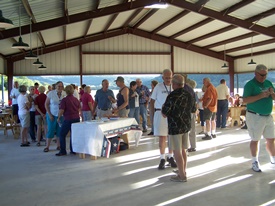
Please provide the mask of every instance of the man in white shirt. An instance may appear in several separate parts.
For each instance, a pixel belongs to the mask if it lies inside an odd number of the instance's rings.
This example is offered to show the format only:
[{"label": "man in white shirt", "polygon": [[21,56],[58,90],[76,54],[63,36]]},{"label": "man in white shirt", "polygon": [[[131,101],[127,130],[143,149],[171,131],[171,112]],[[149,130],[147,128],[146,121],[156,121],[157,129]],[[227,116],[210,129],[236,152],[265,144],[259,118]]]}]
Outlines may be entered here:
[{"label": "man in white shirt", "polygon": [[15,81],[14,83],[14,87],[11,91],[10,93],[10,97],[12,100],[12,108],[14,121],[18,123],[20,122],[18,116],[18,104],[17,99],[20,93],[19,92],[19,86],[18,81]]},{"label": "man in white shirt", "polygon": [[[160,159],[160,163],[158,167],[159,170],[165,169],[165,155],[166,141],[168,134],[168,125],[167,118],[163,118],[161,111],[162,107],[166,100],[167,96],[173,91],[171,83],[172,79],[172,71],[169,69],[165,69],[162,74],[162,78],[164,82],[158,83],[155,87],[152,94],[150,104],[150,111],[154,111],[154,135],[159,137]],[[177,165],[174,160],[172,153],[172,148],[171,150],[168,146],[169,151],[169,153],[167,159],[171,167],[175,168],[178,166]],[[169,138],[168,140],[168,144],[169,146]]]},{"label": "man in white shirt", "polygon": [[218,97],[217,110],[216,124],[216,128],[226,128],[226,121],[228,110],[229,88],[226,86],[226,81],[223,79],[220,80],[220,86],[219,84],[216,88]]}]

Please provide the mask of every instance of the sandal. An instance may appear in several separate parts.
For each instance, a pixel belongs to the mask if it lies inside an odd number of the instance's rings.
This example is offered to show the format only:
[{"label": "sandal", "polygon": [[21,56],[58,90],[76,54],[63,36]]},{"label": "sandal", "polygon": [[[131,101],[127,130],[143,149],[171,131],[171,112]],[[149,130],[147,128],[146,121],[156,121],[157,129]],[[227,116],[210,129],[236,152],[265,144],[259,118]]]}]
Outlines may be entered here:
[{"label": "sandal", "polygon": [[49,148],[44,148],[43,152],[44,151],[45,152],[49,152]]},{"label": "sandal", "polygon": [[39,142],[35,145],[40,146],[40,142]]}]

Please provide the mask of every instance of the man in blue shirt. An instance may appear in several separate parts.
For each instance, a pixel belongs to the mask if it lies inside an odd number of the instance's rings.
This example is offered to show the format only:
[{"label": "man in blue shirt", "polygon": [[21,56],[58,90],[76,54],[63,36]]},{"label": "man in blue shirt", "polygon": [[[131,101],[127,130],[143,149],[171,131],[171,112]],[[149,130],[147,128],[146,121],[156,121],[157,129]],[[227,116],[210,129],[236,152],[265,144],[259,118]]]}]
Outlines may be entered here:
[{"label": "man in blue shirt", "polygon": [[139,95],[139,102],[140,110],[140,114],[142,118],[142,122],[143,132],[147,132],[147,106],[150,95],[150,92],[147,86],[143,85],[142,84],[142,80],[138,78],[137,80],[136,78],[137,87],[136,91]]},{"label": "man in blue shirt", "polygon": [[[105,80],[102,80],[102,88],[98,90],[97,91],[95,96],[94,109],[94,115],[97,115],[97,117],[102,118],[100,117],[108,116],[112,115],[112,103],[115,103],[116,101],[114,94],[112,90],[108,89],[109,85],[109,83],[107,79],[103,79]],[[96,110],[96,107],[98,107],[98,110]]]}]

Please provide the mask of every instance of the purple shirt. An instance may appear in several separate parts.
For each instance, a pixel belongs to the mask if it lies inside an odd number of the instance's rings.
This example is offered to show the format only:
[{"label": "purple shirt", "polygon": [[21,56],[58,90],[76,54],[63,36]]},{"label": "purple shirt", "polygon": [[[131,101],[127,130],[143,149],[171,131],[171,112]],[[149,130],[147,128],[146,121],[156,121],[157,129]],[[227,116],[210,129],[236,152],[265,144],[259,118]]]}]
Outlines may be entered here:
[{"label": "purple shirt", "polygon": [[72,95],[69,95],[67,96],[61,100],[60,107],[60,109],[64,110],[63,117],[64,115],[64,120],[69,120],[81,118],[79,116],[79,112],[80,104],[79,100]]}]

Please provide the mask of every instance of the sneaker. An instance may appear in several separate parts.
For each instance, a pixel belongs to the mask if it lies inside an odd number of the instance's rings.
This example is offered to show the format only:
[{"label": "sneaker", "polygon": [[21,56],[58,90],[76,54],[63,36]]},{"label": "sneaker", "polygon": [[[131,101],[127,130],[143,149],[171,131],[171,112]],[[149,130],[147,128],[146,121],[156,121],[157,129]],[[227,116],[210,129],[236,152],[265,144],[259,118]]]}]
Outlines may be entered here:
[{"label": "sneaker", "polygon": [[168,165],[167,163],[167,166],[171,166],[173,168],[177,168],[177,165],[173,157],[168,158],[167,156]]},{"label": "sneaker", "polygon": [[202,131],[197,134],[204,134],[204,131]]},{"label": "sneaker", "polygon": [[212,140],[212,137],[209,135],[205,135],[205,137],[202,137],[202,140]]},{"label": "sneaker", "polygon": [[147,129],[143,129],[142,133],[143,131],[143,133],[147,132]]},{"label": "sneaker", "polygon": [[211,134],[212,138],[216,138],[216,134]]},{"label": "sneaker", "polygon": [[159,166],[158,167],[159,170],[161,170],[165,169],[165,159],[161,159],[160,162]]},{"label": "sneaker", "polygon": [[256,161],[252,163],[252,170],[256,172],[261,172],[261,169],[259,167],[259,163]]},{"label": "sneaker", "polygon": [[180,176],[178,175],[174,176],[173,175],[170,179],[171,181],[176,182],[187,182],[187,180],[186,175],[184,178],[180,178]]}]

